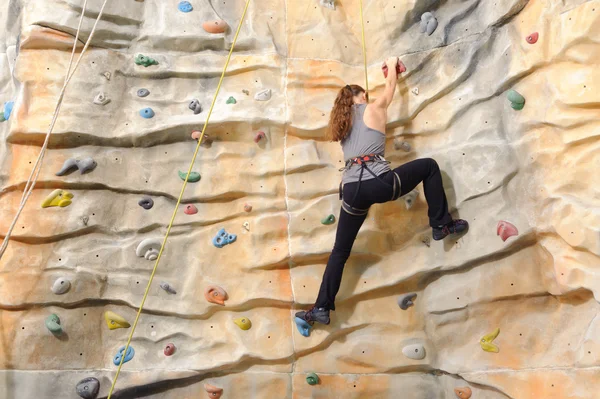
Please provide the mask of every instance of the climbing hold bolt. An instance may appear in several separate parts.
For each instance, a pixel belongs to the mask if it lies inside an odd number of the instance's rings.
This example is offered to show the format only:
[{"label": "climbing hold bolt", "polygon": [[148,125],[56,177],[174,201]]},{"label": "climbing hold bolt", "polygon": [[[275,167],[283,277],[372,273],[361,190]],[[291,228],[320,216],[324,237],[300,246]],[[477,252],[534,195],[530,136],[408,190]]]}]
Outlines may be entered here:
[{"label": "climbing hold bolt", "polygon": [[165,282],[161,282],[159,286],[161,286],[159,287],[167,292],[167,293],[171,294],[175,294],[177,293],[176,291],[169,283]]},{"label": "climbing hold bolt", "polygon": [[121,328],[129,328],[130,324],[121,316],[111,311],[107,311],[104,313],[104,317],[108,327],[111,330],[113,330]]},{"label": "climbing hold bolt", "polygon": [[420,29],[421,33],[425,33],[429,36],[435,31],[438,25],[438,22],[431,12],[426,12],[421,15]]},{"label": "climbing hold bolt", "polygon": [[[191,172],[188,177],[187,181],[192,183],[200,181],[201,177],[201,175],[197,172]],[[181,171],[178,171],[178,174],[180,178],[184,181],[186,180],[186,173]]]},{"label": "climbing hold bolt", "polygon": [[141,207],[147,210],[151,209],[153,207],[154,203],[154,202],[151,198],[147,197],[143,197],[138,203]]},{"label": "climbing hold bolt", "polygon": [[62,176],[68,174],[68,173],[78,169],[82,175],[83,174],[93,170],[97,165],[96,161],[89,157],[80,160],[74,158],[70,158],[66,160],[61,168],[56,174],[58,176]]},{"label": "climbing hold bolt", "polygon": [[188,108],[194,112],[194,114],[198,114],[202,112],[202,107],[198,99],[193,99],[189,104]]},{"label": "climbing hold bolt", "polygon": [[242,92],[247,95],[251,94],[250,93],[249,90],[243,89]]},{"label": "climbing hold bolt", "polygon": [[155,116],[155,112],[151,109],[153,108],[145,108],[139,111],[140,115],[141,116],[146,119],[149,119],[154,117]]},{"label": "climbing hold bolt", "polygon": [[150,91],[148,89],[142,88],[137,91],[137,96],[140,97],[145,97],[149,95],[150,93]]},{"label": "climbing hold bolt", "polygon": [[420,344],[412,344],[414,345],[409,345],[405,346],[402,350],[403,355],[407,357],[408,358],[415,360],[421,360],[425,358],[426,354],[424,346]]},{"label": "climbing hold bolt", "polygon": [[530,44],[535,44],[538,40],[539,36],[538,32],[535,32],[526,37],[526,41]]},{"label": "climbing hold bolt", "polygon": [[227,99],[226,104],[235,104],[237,103],[236,99],[232,96],[231,96]]},{"label": "climbing hold bolt", "polygon": [[170,344],[167,344],[164,350],[164,355],[167,356],[171,356],[174,354],[175,350],[176,349],[174,344],[172,343],[168,343]]},{"label": "climbing hold bolt", "polygon": [[266,101],[270,100],[271,96],[271,89],[265,89],[260,91],[255,94],[254,99],[258,101]]},{"label": "climbing hold bolt", "polygon": [[471,398],[472,392],[472,390],[468,387],[463,387],[459,388],[454,388],[454,391],[457,397],[461,399],[467,399]]},{"label": "climbing hold bolt", "polygon": [[121,346],[123,347],[120,347],[117,353],[114,357],[113,360],[113,364],[117,366],[119,366],[121,362],[121,358],[124,356],[123,364],[129,361],[133,358],[135,354],[135,349],[131,346],[127,347],[127,351],[124,355],[125,347],[126,346]]},{"label": "climbing hold bolt", "polygon": [[512,89],[508,91],[507,96],[508,99],[511,103],[511,107],[516,110],[522,110],[524,107],[525,103],[525,99],[521,94],[516,91]]},{"label": "climbing hold bolt", "polygon": [[[406,72],[406,67],[403,63],[403,62],[398,59],[396,66],[396,72],[398,77],[401,73]],[[388,67],[386,63],[384,62],[382,66],[382,71],[385,79],[388,75]]]},{"label": "climbing hold bolt", "polygon": [[310,385],[315,385],[319,383],[319,378],[317,374],[315,373],[309,373],[306,378],[307,383]]},{"label": "climbing hold bolt", "polygon": [[334,223],[335,223],[335,216],[332,214],[328,215],[328,216],[321,220],[321,223],[324,225],[330,225]]},{"label": "climbing hold bolt", "polygon": [[306,337],[310,337],[310,332],[312,328],[312,325],[305,320],[301,318],[297,317],[295,317],[294,321],[300,334]]},{"label": "climbing hold bolt", "polygon": [[102,75],[108,80],[112,79],[111,78],[111,73],[109,72],[104,72]]},{"label": "climbing hold bolt", "polygon": [[228,25],[225,21],[221,20],[211,20],[213,21],[208,21],[204,22],[202,26],[205,31],[209,33],[216,34],[224,33],[227,29]]},{"label": "climbing hold bolt", "polygon": [[499,327],[497,329],[490,333],[483,336],[480,341],[480,345],[483,350],[489,352],[497,353],[499,352],[499,348],[494,343],[493,345],[493,340],[498,336],[500,332],[500,331]]},{"label": "climbing hold bolt", "polygon": [[55,314],[51,314],[46,318],[45,323],[46,326],[48,330],[54,334],[61,334],[63,330],[62,331],[62,326],[61,326],[59,317]]},{"label": "climbing hold bolt", "polygon": [[251,212],[252,210],[252,205],[251,205],[247,203],[245,204],[244,205],[244,211],[247,212]]},{"label": "climbing hold bolt", "polygon": [[516,227],[512,224],[510,222],[504,221],[499,221],[497,225],[497,235],[501,237],[503,241],[506,241],[509,237],[518,235],[518,231]]},{"label": "climbing hold bolt", "polygon": [[225,301],[228,299],[228,295],[226,291],[222,288],[218,286],[210,286],[205,289],[204,293],[205,299],[209,302],[223,306],[225,305]]},{"label": "climbing hold bolt", "polygon": [[250,227],[249,222],[248,223],[247,221],[243,223],[242,226],[245,230],[250,231]]},{"label": "climbing hold bolt", "polygon": [[69,280],[63,277],[58,277],[55,281],[52,286],[51,289],[54,294],[61,295],[67,292],[70,288],[71,284]]},{"label": "climbing hold bolt", "polygon": [[262,131],[260,131],[256,133],[254,138],[254,142],[257,143],[266,137],[265,133]]},{"label": "climbing hold bolt", "polygon": [[73,198],[73,194],[65,190],[57,189],[49,194],[42,203],[42,208],[53,207],[57,206],[62,207],[66,207],[72,203],[71,199]]},{"label": "climbing hold bolt", "polygon": [[188,215],[193,215],[199,212],[196,206],[192,204],[187,204],[184,209],[184,213]]},{"label": "climbing hold bolt", "polygon": [[100,385],[99,380],[93,377],[88,377],[83,379],[77,383],[76,388],[76,392],[81,398],[86,399],[96,399],[99,391]]},{"label": "climbing hold bolt", "polygon": [[212,399],[218,399],[222,396],[223,390],[222,388],[219,388],[209,384],[205,384],[204,387],[207,393],[208,393],[208,397]]},{"label": "climbing hold bolt", "polygon": [[110,101],[103,92],[99,92],[95,97],[93,101],[96,104],[101,105],[105,105],[110,102]]},{"label": "climbing hold bolt", "polygon": [[136,255],[139,257],[144,257],[145,259],[153,261],[157,259],[160,249],[162,245],[162,240],[158,238],[147,238],[142,240],[136,249]]},{"label": "climbing hold bolt", "polygon": [[320,0],[320,5],[327,8],[335,10],[335,0]]},{"label": "climbing hold bolt", "polygon": [[398,297],[397,302],[399,306],[402,310],[406,310],[410,307],[414,305],[414,301],[417,297],[417,293],[409,293]]},{"label": "climbing hold bolt", "polygon": [[420,88],[416,87],[411,90],[411,91],[414,95],[418,95],[419,93],[419,89]]},{"label": "climbing hold bolt", "polygon": [[245,317],[241,317],[241,318],[234,319],[234,322],[240,329],[245,330],[249,330],[251,327],[251,322],[249,318]]},{"label": "climbing hold bolt", "polygon": [[158,62],[154,59],[150,57],[146,56],[142,54],[138,54],[135,58],[135,62],[137,65],[141,65],[145,67],[148,67],[152,65],[158,65]]},{"label": "climbing hold bolt", "polygon": [[181,1],[178,5],[179,12],[180,11],[186,13],[192,12],[193,8],[190,2],[186,1]]},{"label": "climbing hold bolt", "polygon": [[411,209],[415,202],[417,197],[418,197],[419,191],[417,190],[412,190],[412,191],[404,195],[404,199],[406,208],[407,210]]},{"label": "climbing hold bolt", "polygon": [[406,152],[408,152],[411,150],[411,146],[408,142],[401,140],[399,137],[394,139],[394,146],[395,150],[402,150]]},{"label": "climbing hold bolt", "polygon": [[215,247],[220,248],[228,244],[230,244],[236,241],[237,237],[236,235],[227,233],[224,228],[222,228],[213,239],[212,242]]},{"label": "climbing hold bolt", "polygon": [[14,106],[14,102],[12,101],[8,101],[10,102],[5,102],[3,111],[3,115],[5,119],[5,120],[9,120],[10,117]]}]

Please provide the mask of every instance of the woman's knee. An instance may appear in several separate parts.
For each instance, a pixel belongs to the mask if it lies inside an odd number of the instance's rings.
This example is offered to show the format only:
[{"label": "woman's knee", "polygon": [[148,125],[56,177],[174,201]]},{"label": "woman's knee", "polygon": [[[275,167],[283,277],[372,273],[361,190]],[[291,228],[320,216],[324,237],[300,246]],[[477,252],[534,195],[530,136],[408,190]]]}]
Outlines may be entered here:
[{"label": "woman's knee", "polygon": [[425,158],[425,159],[427,162],[430,169],[431,170],[435,172],[439,171],[440,169],[438,163],[432,158]]}]

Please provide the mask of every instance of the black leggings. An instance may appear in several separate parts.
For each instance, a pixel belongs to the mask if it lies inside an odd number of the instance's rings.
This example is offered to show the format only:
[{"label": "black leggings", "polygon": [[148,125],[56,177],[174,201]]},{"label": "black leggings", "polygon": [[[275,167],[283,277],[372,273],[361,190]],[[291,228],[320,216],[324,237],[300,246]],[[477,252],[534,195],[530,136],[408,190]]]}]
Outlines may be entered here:
[{"label": "black leggings", "polygon": [[[428,214],[431,227],[436,227],[450,223],[452,219],[448,211],[448,205],[443,186],[440,170],[436,161],[430,158],[425,158],[409,162],[391,171],[386,172],[379,176],[388,184],[383,183],[375,178],[361,181],[359,193],[355,198],[358,182],[345,184],[343,190],[343,200],[358,209],[367,209],[375,203],[384,203],[392,200],[394,172],[399,176],[401,184],[401,197],[413,190],[419,183],[423,181],[425,197],[429,206]],[[332,310],[335,309],[334,301],[339,289],[345,264],[350,254],[352,247],[360,228],[368,215],[359,216],[350,214],[341,209],[337,227],[335,243],[327,264],[315,306]],[[363,176],[370,176],[367,171]],[[354,204],[350,203],[354,198]]]}]

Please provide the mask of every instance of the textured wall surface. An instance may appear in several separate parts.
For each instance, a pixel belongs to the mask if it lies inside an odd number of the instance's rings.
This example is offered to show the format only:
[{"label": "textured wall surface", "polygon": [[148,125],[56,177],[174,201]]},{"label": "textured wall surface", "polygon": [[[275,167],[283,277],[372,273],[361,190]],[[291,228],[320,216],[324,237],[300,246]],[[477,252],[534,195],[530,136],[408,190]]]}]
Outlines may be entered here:
[{"label": "textured wall surface", "polygon": [[[407,67],[389,112],[386,156],[395,166],[419,157],[433,157],[440,165],[453,214],[470,221],[470,233],[456,240],[422,243],[430,233],[423,191],[409,210],[403,200],[372,207],[348,261],[331,326],[317,326],[306,339],[295,328],[293,312],[313,304],[337,226],[320,224],[322,217],[340,212],[337,193],[342,157],[339,145],[323,138],[335,92],[346,83],[364,84],[358,0],[336,0],[336,10],[322,7],[317,0],[252,0],[206,133],[215,140],[210,148],[202,147],[194,168],[203,178],[188,185],[132,343],[136,352],[119,377],[115,398],[203,398],[205,382],[224,388],[223,398],[395,398],[455,399],[454,387],[471,387],[474,399],[600,398],[600,271],[600,150],[600,1],[566,0],[364,1],[371,98],[383,92],[382,60],[398,54]],[[244,6],[243,0],[191,0],[193,12],[180,13],[177,0],[110,0],[92,43],[68,88],[37,185],[17,225],[8,249],[0,263],[0,398],[23,399],[77,398],[74,385],[85,376],[100,379],[100,397],[106,397],[116,370],[111,358],[126,341],[130,329],[108,330],[102,314],[116,311],[132,324],[155,262],[136,256],[136,247],[145,238],[163,238],[182,184],[177,171],[186,171],[196,144],[189,134],[203,125]],[[3,0],[0,7],[0,103],[16,101],[10,120],[0,123],[0,234],[5,235],[44,139],[63,82],[83,0]],[[91,173],[56,176],[65,159],[93,157],[98,165]],[[70,207],[41,208],[42,200],[57,187],[75,194]],[[87,40],[102,1],[89,0],[80,39]],[[225,288],[229,297],[224,307],[207,302],[203,291],[212,284]],[[419,32],[419,20],[424,11],[432,11],[440,24],[431,36]],[[210,242],[220,228],[238,235],[236,243],[217,249]],[[498,353],[483,352],[479,339],[498,327]],[[231,27],[224,35],[204,32],[202,22],[223,18]],[[515,224],[520,234],[503,242],[495,230],[501,219]],[[403,346],[422,343],[427,353],[422,361],[403,356]],[[65,333],[55,337],[43,323],[52,312],[59,316]],[[506,95],[513,88],[527,98],[523,111],[513,110]],[[55,295],[50,288],[61,275],[73,284],[65,295]],[[415,306],[401,311],[395,298],[416,291]],[[158,64],[147,68],[133,63],[139,52],[157,59]],[[231,320],[243,316],[252,319],[252,329],[241,331]],[[410,153],[394,149],[395,137],[412,144]],[[254,101],[255,93],[271,88],[272,98],[265,102]],[[320,385],[309,386],[304,379],[309,372],[320,374]],[[187,106],[196,97],[205,110],[196,116]],[[137,202],[146,195],[154,200],[154,208],[145,211]],[[151,119],[141,118],[138,110],[151,106],[157,115]],[[162,349],[171,341],[178,347],[173,357],[165,357]],[[92,103],[100,91],[111,101],[104,106]],[[169,282],[178,292],[170,295],[158,286]],[[259,129],[267,135],[258,145],[252,140]],[[194,216],[182,212],[191,203],[199,209]],[[529,44],[525,37],[539,31],[538,43]],[[141,87],[152,92],[146,98],[135,95]],[[238,103],[225,104],[231,95]]]}]

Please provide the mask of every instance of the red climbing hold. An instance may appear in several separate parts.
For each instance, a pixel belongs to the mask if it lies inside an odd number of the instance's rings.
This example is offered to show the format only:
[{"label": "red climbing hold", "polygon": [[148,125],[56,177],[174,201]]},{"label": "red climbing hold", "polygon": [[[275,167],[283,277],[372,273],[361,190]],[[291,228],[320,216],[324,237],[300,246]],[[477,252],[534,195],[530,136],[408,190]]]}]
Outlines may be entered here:
[{"label": "red climbing hold", "polygon": [[194,206],[196,205],[190,204],[189,204],[185,206],[184,213],[188,215],[193,215],[197,213],[198,211],[197,207]]},{"label": "red climbing hold", "polygon": [[530,44],[535,44],[538,40],[539,36],[538,32],[535,32],[530,35],[526,37],[526,41]]},{"label": "red climbing hold", "polygon": [[509,222],[503,221],[499,221],[497,227],[497,234],[501,237],[503,241],[506,241],[509,237],[518,235],[518,231],[516,227],[512,224]]},{"label": "red climbing hold", "polygon": [[[399,75],[407,70],[405,65],[404,65],[402,61],[398,60],[398,65],[397,63],[396,69],[397,75]],[[385,62],[384,63],[382,66],[382,70],[385,78],[387,78],[388,72],[388,68]]]},{"label": "red climbing hold", "polygon": [[175,345],[172,343],[168,343],[170,344],[167,344],[164,350],[165,357],[166,356],[170,356],[174,354],[175,350]]},{"label": "red climbing hold", "polygon": [[262,131],[258,131],[260,132],[257,132],[254,138],[254,142],[257,143],[261,140],[265,138],[266,136],[264,132]]}]

